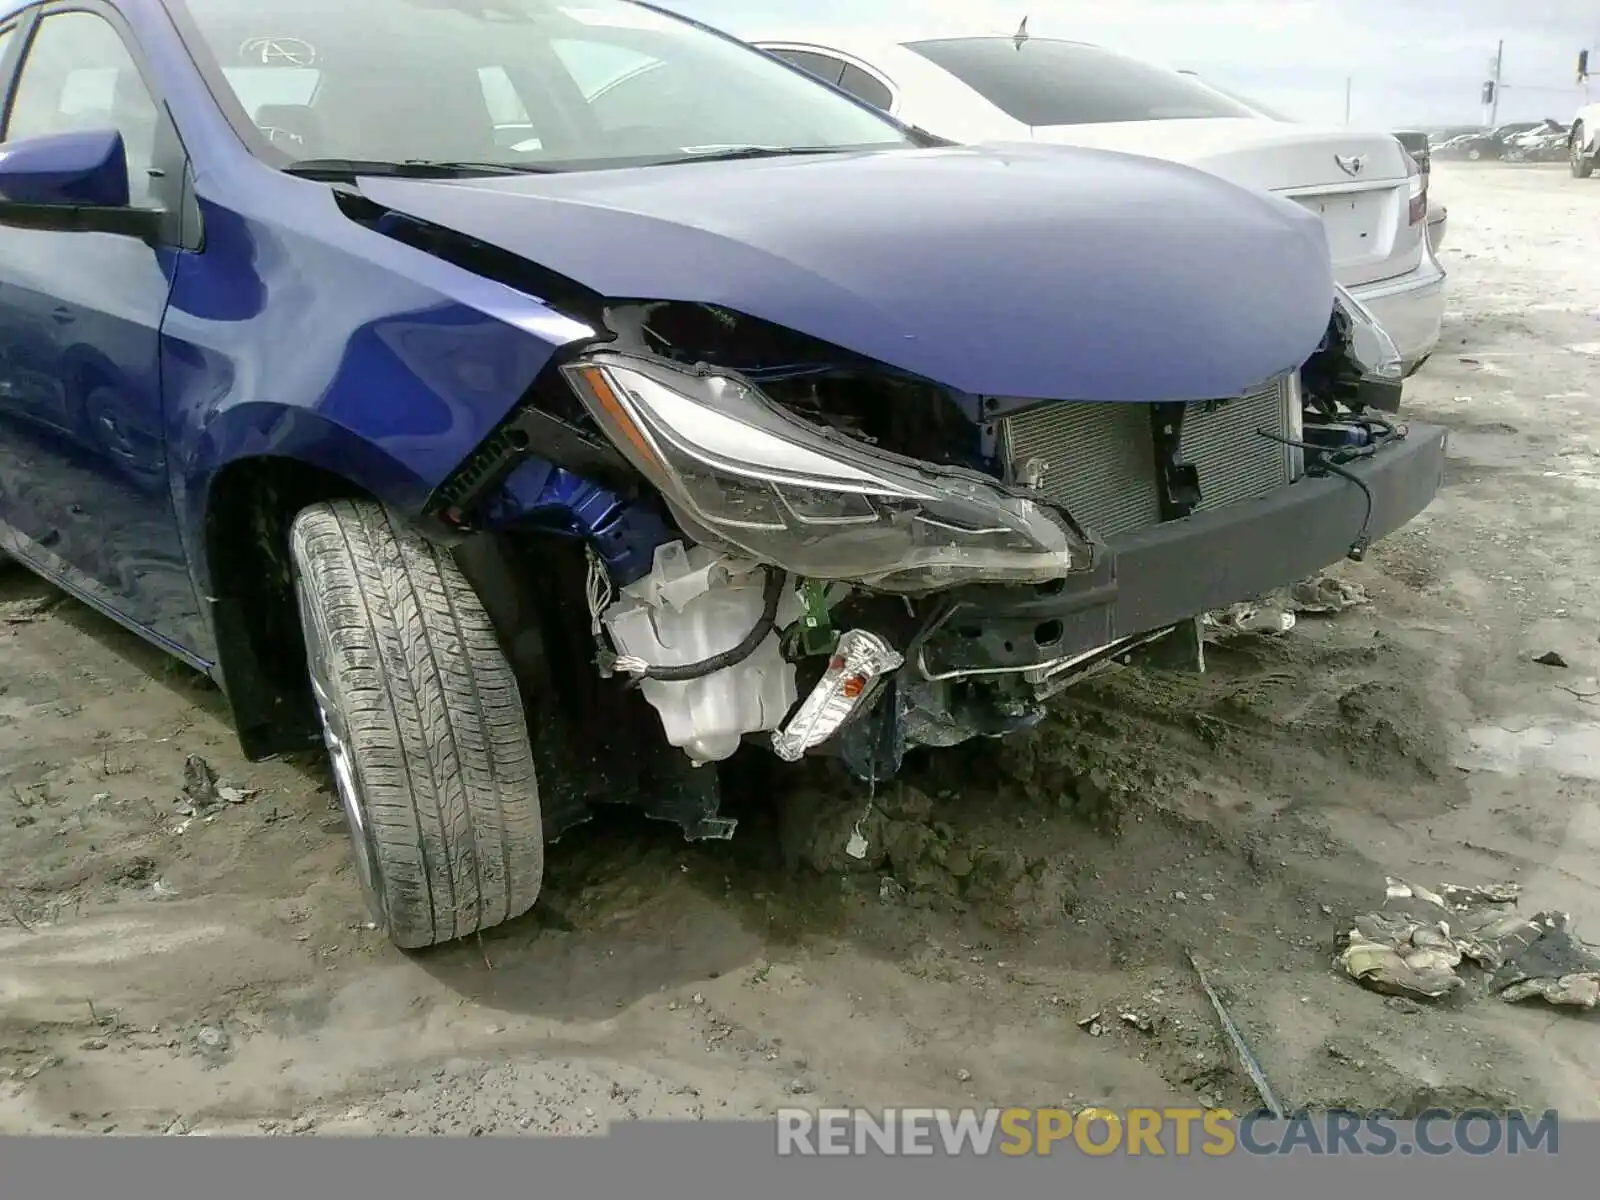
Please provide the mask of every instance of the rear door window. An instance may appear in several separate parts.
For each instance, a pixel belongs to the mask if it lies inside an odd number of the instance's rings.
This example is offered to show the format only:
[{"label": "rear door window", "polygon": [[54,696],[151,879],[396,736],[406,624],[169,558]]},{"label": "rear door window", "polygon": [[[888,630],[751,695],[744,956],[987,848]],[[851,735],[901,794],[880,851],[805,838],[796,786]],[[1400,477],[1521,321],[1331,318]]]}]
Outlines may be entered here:
[{"label": "rear door window", "polygon": [[880,80],[858,67],[848,64],[844,68],[840,84],[845,90],[881,110],[888,111],[893,105],[893,94]]},{"label": "rear door window", "polygon": [[771,53],[832,84],[838,84],[846,65],[840,60],[818,52],[801,50],[783,49],[772,49]]}]

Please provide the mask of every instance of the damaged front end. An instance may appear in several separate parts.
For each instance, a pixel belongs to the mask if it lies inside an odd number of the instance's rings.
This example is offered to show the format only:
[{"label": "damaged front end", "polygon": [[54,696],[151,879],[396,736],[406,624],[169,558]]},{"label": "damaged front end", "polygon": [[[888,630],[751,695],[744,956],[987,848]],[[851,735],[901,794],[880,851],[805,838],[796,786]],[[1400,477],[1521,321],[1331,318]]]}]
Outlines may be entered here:
[{"label": "damaged front end", "polygon": [[[892,777],[909,749],[1007,734],[1037,722],[1050,695],[1129,654],[1202,665],[1201,614],[1293,577],[1260,563],[1282,549],[1274,540],[1305,517],[1306,480],[1327,479],[1374,499],[1356,460],[1381,456],[1408,431],[1372,413],[1399,408],[1400,356],[1364,308],[1339,291],[1324,342],[1304,365],[1242,396],[1148,404],[1021,400],[962,394],[726,309],[676,302],[607,305],[603,339],[568,349],[504,426],[433,498],[431,516],[460,539],[470,569],[472,533],[494,538],[500,581],[532,602],[500,600],[497,616],[512,648],[537,626],[538,692],[585,696],[561,728],[611,740],[588,752],[596,783],[580,786],[542,775],[542,794],[571,790],[568,824],[596,799],[621,799],[614,778],[665,742],[681,768],[665,792],[658,774],[634,798],[697,836],[728,836],[733,824],[716,814],[715,772],[694,771],[759,740],[781,761],[833,755],[866,781]],[[1430,500],[1436,479],[1393,502],[1369,503],[1359,522],[1342,494],[1329,521],[1344,531],[1285,557],[1285,570],[1310,557],[1355,556]],[[532,719],[572,774],[573,737]],[[642,745],[638,700],[654,712],[653,746]],[[477,575],[492,614],[500,593],[485,567]],[[1302,508],[1275,517],[1273,507],[1299,488]],[[569,540],[566,556],[547,549],[550,534]]]}]

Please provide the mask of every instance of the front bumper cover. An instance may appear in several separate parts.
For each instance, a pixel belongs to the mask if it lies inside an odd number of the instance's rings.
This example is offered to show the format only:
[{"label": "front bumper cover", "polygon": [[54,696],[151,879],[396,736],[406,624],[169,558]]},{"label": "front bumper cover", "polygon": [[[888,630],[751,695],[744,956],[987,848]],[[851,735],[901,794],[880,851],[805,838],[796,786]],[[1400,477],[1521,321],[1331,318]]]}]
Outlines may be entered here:
[{"label": "front bumper cover", "polygon": [[1262,594],[1308,576],[1346,557],[1359,536],[1374,542],[1407,524],[1430,504],[1443,483],[1446,429],[1411,423],[1405,436],[1342,468],[1362,480],[1371,495],[1371,516],[1362,487],[1338,475],[1307,476],[1260,499],[1196,514],[1113,538],[1098,546],[1097,563],[1083,574],[1041,586],[973,586],[948,593],[937,627],[908,658],[908,671],[934,677],[949,673],[1023,670],[1090,652]]}]

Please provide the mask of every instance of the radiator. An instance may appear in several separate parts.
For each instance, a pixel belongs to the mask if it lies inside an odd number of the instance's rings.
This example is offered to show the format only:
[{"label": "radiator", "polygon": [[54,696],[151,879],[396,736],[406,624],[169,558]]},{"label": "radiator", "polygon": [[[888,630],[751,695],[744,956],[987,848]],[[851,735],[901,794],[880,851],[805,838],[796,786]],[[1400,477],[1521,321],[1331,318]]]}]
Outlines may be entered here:
[{"label": "radiator", "polygon": [[[1029,460],[1042,459],[1046,465],[1039,489],[1090,531],[1103,537],[1134,530],[1160,521],[1159,491],[1149,407],[1142,404],[1061,402],[1042,406],[1003,420],[1000,431],[1001,451],[1020,476]],[[1299,436],[1297,377],[1291,373],[1258,392],[1223,403],[1196,403],[1188,406],[1181,439],[1181,458],[1197,467],[1203,510],[1257,498],[1292,481],[1299,458],[1292,449],[1255,433],[1264,428],[1282,437]]]}]

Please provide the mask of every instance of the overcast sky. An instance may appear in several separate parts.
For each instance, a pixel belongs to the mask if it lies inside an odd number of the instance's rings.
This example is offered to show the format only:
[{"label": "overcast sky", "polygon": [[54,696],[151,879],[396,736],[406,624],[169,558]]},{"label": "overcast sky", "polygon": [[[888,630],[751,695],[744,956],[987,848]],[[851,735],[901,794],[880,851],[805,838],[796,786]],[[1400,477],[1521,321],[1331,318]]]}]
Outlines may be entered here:
[{"label": "overcast sky", "polygon": [[[1026,14],[1030,33],[1090,40],[1197,72],[1301,120],[1343,121],[1347,76],[1351,79],[1352,121],[1385,125],[1475,123],[1483,117],[1478,94],[1499,40],[1505,40],[1501,122],[1550,116],[1567,122],[1586,97],[1574,81],[1577,52],[1586,47],[1600,69],[1600,0],[1122,0],[831,0],[661,0],[668,6],[738,34],[753,36],[767,21],[879,27],[890,31],[1011,33]],[[1593,97],[1600,100],[1600,80],[1590,80]]]}]

